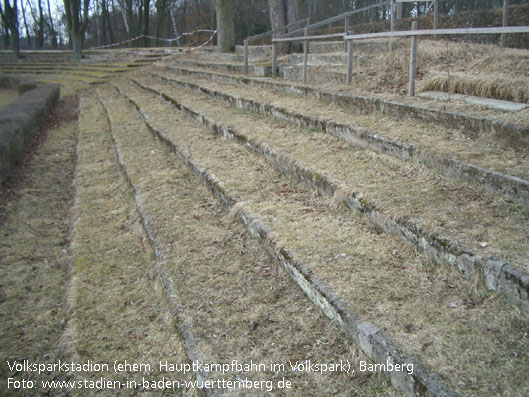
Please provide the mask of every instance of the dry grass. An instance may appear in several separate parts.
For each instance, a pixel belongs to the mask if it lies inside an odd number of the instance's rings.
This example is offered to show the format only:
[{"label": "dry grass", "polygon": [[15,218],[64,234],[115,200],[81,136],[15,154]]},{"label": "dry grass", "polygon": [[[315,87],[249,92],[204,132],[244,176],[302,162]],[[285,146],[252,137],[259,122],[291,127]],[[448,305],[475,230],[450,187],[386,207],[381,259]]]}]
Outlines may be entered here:
[{"label": "dry grass", "polygon": [[[243,97],[289,109],[302,114],[306,114],[317,118],[339,122],[368,130],[388,137],[397,140],[411,143],[428,152],[432,152],[472,163],[493,170],[527,179],[529,175],[528,151],[515,145],[508,139],[502,140],[497,137],[485,134],[476,140],[470,140],[461,132],[439,124],[429,123],[414,119],[405,118],[398,119],[378,113],[364,113],[358,109],[345,109],[337,105],[325,103],[313,98],[296,97],[269,90],[264,90],[246,86],[235,86],[187,76],[185,78],[172,76],[167,73],[159,72],[159,74],[177,80],[187,81],[214,90],[228,93],[236,97]],[[529,109],[518,113],[519,120],[529,126]]]},{"label": "dry grass", "polygon": [[12,377],[19,381],[26,378],[36,381],[62,378],[60,374],[46,375],[29,374],[23,372],[15,373],[8,370],[7,361],[27,359],[31,362],[52,362],[65,357],[58,344],[63,330],[66,317],[64,305],[71,253],[68,246],[70,227],[70,212],[73,196],[72,184],[77,126],[75,122],[61,120],[44,135],[39,135],[37,139],[45,139],[29,162],[15,176],[8,186],[2,186],[1,196],[0,243],[0,370],[3,395],[14,395],[13,389],[7,391],[7,378]]},{"label": "dry grass", "polygon": [[[97,380],[100,376],[124,382],[126,378],[140,381],[143,375],[151,381],[160,380],[165,375],[156,370],[159,361],[186,362],[187,358],[183,345],[174,327],[174,322],[157,278],[156,259],[149,244],[125,180],[121,177],[118,164],[114,154],[105,115],[93,95],[85,95],[81,103],[80,135],[78,149],[79,164],[76,174],[75,228],[73,241],[74,255],[72,266],[72,283],[70,289],[70,341],[74,344],[72,354],[82,361],[103,362],[113,364],[115,360],[122,362],[149,364],[156,369],[149,373],[79,373],[76,379],[88,379]],[[192,374],[175,373],[170,376],[172,380],[192,380]],[[136,395],[137,391],[130,390],[119,392],[126,395]],[[173,395],[174,391],[166,391],[161,394]]]},{"label": "dry grass", "polygon": [[[349,359],[355,367],[363,357],[346,339],[342,332],[311,305],[284,272],[275,270],[276,266],[253,239],[247,235],[241,225],[232,221],[226,212],[199,181],[162,146],[151,138],[139,119],[112,92],[104,91],[104,102],[111,110],[118,147],[141,199],[160,248],[166,255],[166,265],[182,300],[182,310],[198,339],[197,349],[201,357],[210,362],[229,362],[233,359],[246,362],[279,363],[286,365],[285,371],[247,374],[249,378],[276,381],[284,376],[292,381],[293,389],[289,392],[298,395],[362,395],[395,394],[386,382],[379,377],[364,373],[353,377],[349,374],[295,374],[288,370],[288,362],[310,358],[315,362],[323,362]],[[247,375],[230,372],[226,374],[212,374],[212,379],[243,377]],[[194,134],[196,129],[187,129],[187,124],[179,124],[179,128]],[[155,98],[149,102],[152,109],[160,105]],[[273,395],[283,395],[284,391],[274,390]],[[174,119],[174,113],[165,115]],[[231,215],[236,216],[237,207]],[[261,391],[258,395],[269,395]]]},{"label": "dry grass", "polygon": [[[251,139],[259,139],[271,147],[289,154],[292,160],[302,161],[305,166],[334,179],[352,191],[364,194],[366,200],[391,217],[406,217],[416,220],[428,230],[447,237],[480,254],[501,256],[523,269],[528,270],[528,251],[524,248],[528,245],[529,213],[525,207],[487,197],[469,186],[441,176],[421,165],[396,159],[390,156],[351,147],[338,139],[323,133],[300,130],[288,124],[250,113],[233,109],[228,113],[225,106],[182,89],[173,89],[158,84],[158,89],[176,96],[186,105],[221,123],[234,126]],[[519,150],[517,154],[520,167],[526,168],[527,163]],[[321,113],[328,112],[335,115],[334,105],[319,109]],[[270,94],[262,92],[251,96],[261,100]],[[419,121],[415,127],[417,133],[422,129]],[[486,249],[480,246],[480,242],[488,242]],[[498,148],[491,146],[487,153]],[[388,124],[385,128],[391,128],[395,124]],[[281,103],[279,99],[271,103]],[[468,219],[475,220],[469,224]]]},{"label": "dry grass", "polygon": [[[466,395],[480,395],[499,392],[515,395],[525,395],[529,390],[525,375],[529,358],[529,340],[525,337],[527,321],[501,297],[486,293],[447,268],[432,266],[430,261],[396,238],[380,234],[362,219],[345,210],[332,210],[332,199],[322,199],[304,188],[293,184],[270,169],[263,159],[255,156],[233,142],[211,136],[195,123],[176,115],[169,105],[131,85],[122,84],[141,104],[151,121],[181,147],[187,147],[197,162],[216,176],[230,193],[240,198],[251,211],[276,233],[276,239],[294,252],[316,275],[333,289],[356,313],[387,330],[407,354],[417,357],[427,366],[437,371],[458,391]],[[377,165],[359,152],[352,151],[352,157],[358,156],[352,176],[358,175],[360,169],[369,168],[380,177],[384,172],[389,182],[378,179],[378,188],[385,186],[398,194],[404,193],[395,182],[401,172],[413,172],[412,168],[390,169],[396,165],[394,160]],[[244,121],[256,135],[265,136],[275,129],[274,144],[295,135],[294,131],[267,120],[271,130],[264,130],[257,116],[250,121],[232,109],[228,114],[232,125]],[[303,136],[304,142],[314,140],[319,158],[326,159],[334,149],[345,160],[334,167],[345,167],[347,148],[338,142],[333,145],[322,144],[317,134]],[[182,103],[212,113],[206,102],[179,90],[172,90]],[[297,142],[305,160],[312,155],[311,146]],[[228,113],[220,105],[216,115]],[[459,221],[462,217],[458,209],[454,215]],[[412,178],[420,178],[422,168]],[[409,203],[415,205],[416,199],[409,197]]]},{"label": "dry grass", "polygon": [[0,108],[4,107],[5,106],[14,101],[18,97],[18,93],[14,90],[6,89],[0,89]]}]

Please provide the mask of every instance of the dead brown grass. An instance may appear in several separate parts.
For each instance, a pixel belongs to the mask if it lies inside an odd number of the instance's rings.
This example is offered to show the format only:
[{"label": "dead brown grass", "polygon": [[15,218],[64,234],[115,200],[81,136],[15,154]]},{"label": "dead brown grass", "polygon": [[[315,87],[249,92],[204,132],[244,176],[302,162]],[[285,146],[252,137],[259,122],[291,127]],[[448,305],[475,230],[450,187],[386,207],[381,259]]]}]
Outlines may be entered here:
[{"label": "dead brown grass", "polygon": [[[167,267],[182,300],[182,309],[187,320],[193,324],[193,331],[198,338],[197,349],[202,358],[214,362],[229,362],[233,359],[247,362],[280,363],[286,365],[286,371],[247,374],[251,379],[277,380],[284,376],[293,382],[291,393],[298,395],[371,395],[395,393],[382,378],[366,374],[327,374],[323,376],[294,373],[288,370],[288,362],[310,357],[314,361],[323,362],[348,358],[356,366],[362,356],[346,339],[342,332],[311,305],[283,271],[275,271],[276,266],[253,239],[247,235],[240,223],[234,223],[230,218],[236,215],[241,206],[234,209],[230,217],[203,185],[158,142],[152,139],[136,115],[112,92],[102,91],[105,104],[111,111],[117,145],[141,199],[160,247],[167,255]],[[232,379],[242,375],[231,372],[227,374],[211,374],[212,378],[225,377]],[[178,122],[178,129],[193,134],[199,131]],[[149,100],[151,110],[162,105],[154,97]],[[283,395],[284,391],[274,390],[271,395]],[[234,391],[233,395],[245,395],[245,391]],[[165,115],[174,120],[174,112]],[[269,395],[259,390],[258,395]],[[158,121],[165,122],[165,116]]]},{"label": "dead brown grass", "polygon": [[[84,95],[81,104],[80,133],[78,149],[79,165],[76,174],[76,187],[75,224],[73,244],[72,283],[70,290],[70,312],[69,329],[72,354],[84,363],[88,360],[113,364],[115,360],[122,362],[150,364],[154,370],[149,373],[77,373],[76,379],[98,380],[102,375],[107,379],[117,380],[134,379],[140,382],[143,376],[152,381],[159,381],[164,375],[157,370],[159,361],[187,362],[187,358],[182,342],[174,327],[174,321],[157,278],[156,259],[148,241],[125,180],[121,177],[103,110],[93,95]],[[173,373],[171,379],[180,381],[193,379],[191,374]],[[137,390],[122,390],[119,394],[136,395]],[[158,391],[164,395],[173,395],[173,390]],[[198,395],[195,391],[186,395]]]},{"label": "dead brown grass", "polygon": [[16,90],[4,89],[0,89],[0,108],[1,108],[14,101],[18,96]]},{"label": "dead brown grass", "polygon": [[66,317],[64,305],[71,253],[68,245],[70,229],[70,212],[73,198],[72,181],[75,156],[76,122],[59,122],[46,133],[39,135],[38,139],[45,139],[25,166],[20,169],[8,186],[2,186],[1,198],[2,212],[0,222],[0,320],[0,374],[3,384],[3,395],[20,395],[20,391],[7,390],[7,378],[12,377],[19,381],[23,379],[36,381],[56,379],[64,379],[63,374],[41,375],[9,371],[7,361],[27,359],[31,362],[52,362],[65,358],[59,343]]},{"label": "dead brown grass", "polygon": [[[466,395],[479,395],[504,391],[509,394],[523,395],[529,391],[529,385],[524,375],[527,367],[529,346],[526,337],[526,323],[522,316],[502,298],[475,288],[473,282],[462,280],[458,274],[447,268],[433,266],[430,261],[397,239],[378,232],[362,219],[344,209],[333,214],[331,199],[322,199],[303,187],[293,184],[270,169],[263,159],[251,154],[237,144],[212,136],[195,123],[176,115],[169,105],[132,85],[123,83],[124,89],[138,100],[151,121],[180,146],[189,148],[196,162],[214,174],[227,190],[242,200],[248,208],[276,233],[277,239],[296,254],[318,278],[328,285],[357,313],[388,331],[406,353],[417,357],[428,367],[438,372],[459,392]],[[369,169],[374,174],[367,180],[376,180],[377,189],[387,189],[385,195],[395,198],[401,194],[407,207],[416,206],[418,196],[430,196],[417,188],[417,197],[406,196],[412,189],[400,187],[400,173],[414,172],[412,179],[420,180],[420,173],[406,167],[396,170],[394,158],[387,163],[380,157],[380,164],[375,164],[360,151],[351,151],[351,157],[347,156],[348,149],[338,142],[332,145],[319,141],[318,134],[310,133],[303,136],[303,144],[297,143],[305,162],[313,152],[307,142],[313,142],[315,146],[314,156],[326,161],[334,150],[341,159],[333,165],[343,169],[351,160],[355,165],[347,171],[351,178],[361,178],[361,170]],[[251,122],[239,113],[231,110],[229,116],[231,125],[242,121],[254,135],[273,136],[274,145],[296,135],[293,129],[265,120],[272,128],[266,129],[254,115]],[[212,116],[213,108],[195,95],[189,95],[178,89],[170,92],[182,102]],[[214,119],[227,112],[225,108],[217,105]],[[463,217],[457,208],[454,212],[455,220],[464,221]],[[483,218],[481,213],[471,219]]]}]

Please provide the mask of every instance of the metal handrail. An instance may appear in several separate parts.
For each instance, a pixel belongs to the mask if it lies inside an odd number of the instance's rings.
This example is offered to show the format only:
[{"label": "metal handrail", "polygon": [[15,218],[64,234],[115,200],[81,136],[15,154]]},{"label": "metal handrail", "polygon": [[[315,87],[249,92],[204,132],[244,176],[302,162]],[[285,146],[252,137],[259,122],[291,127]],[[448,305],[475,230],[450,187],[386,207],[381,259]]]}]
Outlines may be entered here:
[{"label": "metal handrail", "polygon": [[[390,4],[392,2],[388,0],[376,4],[364,7],[360,9],[349,11],[344,13],[327,19],[307,26],[306,27],[309,31],[335,22],[344,19],[348,18],[353,15],[373,8],[379,7]],[[302,28],[285,34],[280,36],[280,38],[285,38],[294,36],[295,34],[304,33],[305,29],[306,28]]]},{"label": "metal handrail", "polygon": [[271,30],[267,32],[249,37],[244,40],[244,56],[245,70],[245,74],[248,75],[249,71],[248,56],[249,58],[249,49],[248,47],[249,43],[259,40],[266,37],[272,36],[277,33],[281,32],[286,29],[289,29],[293,27],[304,23],[306,26],[310,24],[310,17],[303,19],[299,20],[287,25],[282,26],[282,27]]},{"label": "metal handrail", "polygon": [[496,27],[474,28],[427,29],[423,30],[417,30],[417,22],[413,21],[412,30],[406,31],[386,32],[359,34],[347,34],[343,36],[348,45],[347,84],[352,83],[353,43],[354,40],[388,37],[412,37],[411,47],[410,62],[409,89],[408,96],[415,96],[415,72],[417,45],[417,36],[453,35],[490,34],[502,34],[529,33],[529,26],[512,26]]}]

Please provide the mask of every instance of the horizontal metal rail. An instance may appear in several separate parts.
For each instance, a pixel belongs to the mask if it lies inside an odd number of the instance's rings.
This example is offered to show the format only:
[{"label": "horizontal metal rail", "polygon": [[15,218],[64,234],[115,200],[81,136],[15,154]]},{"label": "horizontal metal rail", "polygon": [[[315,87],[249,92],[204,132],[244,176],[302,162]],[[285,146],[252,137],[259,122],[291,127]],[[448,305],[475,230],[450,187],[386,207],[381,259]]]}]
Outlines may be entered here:
[{"label": "horizontal metal rail", "polygon": [[248,62],[249,54],[249,43],[271,36],[272,38],[274,34],[281,32],[286,29],[303,24],[306,26],[310,24],[310,17],[303,19],[270,31],[250,37],[244,40],[244,54],[245,74],[248,75],[249,71],[249,60]]},{"label": "horizontal metal rail", "polygon": [[420,36],[447,35],[457,35],[464,34],[468,35],[475,34],[490,34],[513,33],[529,33],[529,26],[517,26],[515,27],[500,27],[478,28],[470,28],[438,29],[432,29],[403,31],[387,32],[372,33],[348,35],[344,35],[344,40],[368,39],[372,38],[391,37]]},{"label": "horizontal metal rail", "polygon": [[314,40],[332,38],[338,37],[342,38],[347,34],[345,33],[335,33],[331,34],[322,35],[306,36],[302,36],[291,38],[276,38],[272,39],[272,42],[276,42],[295,41]]},{"label": "horizontal metal rail", "polygon": [[412,25],[412,30],[406,31],[382,32],[378,33],[358,34],[350,34],[344,35],[344,39],[349,43],[350,52],[348,58],[347,72],[346,84],[350,84],[352,81],[353,44],[354,40],[379,38],[402,37],[411,37],[410,68],[408,96],[415,96],[415,81],[417,45],[418,36],[456,35],[494,34],[506,34],[529,33],[529,26],[515,26],[478,28],[465,28],[443,29],[433,29],[417,30],[417,23],[415,20]]},{"label": "horizontal metal rail", "polygon": [[[307,26],[308,30],[313,30],[322,26],[330,24],[349,17],[355,14],[375,8],[390,4],[390,1],[384,1],[379,3],[359,9],[347,12],[327,19]],[[281,36],[281,38],[291,37],[297,34],[304,33],[306,28],[302,28],[288,33]]]},{"label": "horizontal metal rail", "polygon": [[310,23],[310,18],[311,17],[296,21],[290,24],[268,31],[264,33],[249,37],[244,41],[249,43],[271,36],[275,34],[283,31],[283,30],[292,28],[298,25],[304,24],[307,25]]}]

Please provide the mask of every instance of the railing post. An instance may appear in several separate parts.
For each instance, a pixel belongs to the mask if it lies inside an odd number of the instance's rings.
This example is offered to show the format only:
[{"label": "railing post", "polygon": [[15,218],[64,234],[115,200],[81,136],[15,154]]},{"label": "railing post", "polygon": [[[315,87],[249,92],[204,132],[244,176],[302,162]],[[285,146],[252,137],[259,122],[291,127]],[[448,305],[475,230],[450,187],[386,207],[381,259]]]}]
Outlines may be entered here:
[{"label": "railing post", "polygon": [[[503,7],[503,21],[502,26],[504,27],[508,26],[509,10],[509,0],[504,0]],[[500,43],[501,47],[505,47],[507,43],[507,35],[506,33],[502,33]]]},{"label": "railing post", "polygon": [[[347,82],[346,80],[347,85],[351,84],[352,80],[353,64],[354,60],[353,47],[353,39],[348,39],[350,40],[347,40],[348,53],[347,60]],[[351,33],[353,32],[349,33],[347,34],[353,34]]]},{"label": "railing post", "polygon": [[[410,63],[409,87],[408,96],[412,97],[415,96],[415,84],[416,64],[417,42],[417,36],[412,36],[411,42]],[[413,20],[411,30],[417,30],[418,26],[418,22]]]},{"label": "railing post", "polygon": [[303,76],[303,82],[306,83],[307,81],[307,71],[308,53],[308,49],[309,51],[308,45],[308,41],[306,38],[308,35],[308,29],[306,26],[304,32],[305,37],[304,46],[304,57]]},{"label": "railing post", "polygon": [[278,47],[278,42],[274,42],[273,40],[272,49],[272,53],[273,51],[272,57],[273,55],[272,64],[272,78],[276,78],[277,76],[277,70],[276,72],[277,67]]},{"label": "railing post", "polygon": [[248,75],[249,73],[249,69],[248,58],[249,56],[248,39],[244,40],[244,57],[245,71],[245,75]]},{"label": "railing post", "polygon": [[397,19],[402,19],[402,2],[398,2],[397,5]]},{"label": "railing post", "polygon": [[[438,0],[434,0],[434,29],[438,29],[439,27],[439,2]],[[439,37],[436,35],[434,35],[434,39],[436,39]]]},{"label": "railing post", "polygon": [[395,2],[396,1],[392,0],[390,2],[390,8],[391,26],[391,32],[394,32],[395,30]]},{"label": "railing post", "polygon": [[[344,26],[345,34],[347,35],[350,28],[350,18],[348,17],[346,17]],[[344,51],[347,52],[348,50],[348,45],[347,41],[345,42]]]}]

